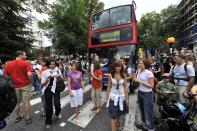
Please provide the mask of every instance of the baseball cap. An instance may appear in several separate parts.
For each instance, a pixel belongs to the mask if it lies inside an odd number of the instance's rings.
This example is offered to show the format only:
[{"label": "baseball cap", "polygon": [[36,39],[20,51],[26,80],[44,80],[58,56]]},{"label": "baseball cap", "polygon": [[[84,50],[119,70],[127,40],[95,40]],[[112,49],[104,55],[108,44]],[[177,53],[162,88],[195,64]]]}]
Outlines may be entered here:
[{"label": "baseball cap", "polygon": [[169,77],[170,76],[169,73],[166,73],[162,74],[162,77]]}]

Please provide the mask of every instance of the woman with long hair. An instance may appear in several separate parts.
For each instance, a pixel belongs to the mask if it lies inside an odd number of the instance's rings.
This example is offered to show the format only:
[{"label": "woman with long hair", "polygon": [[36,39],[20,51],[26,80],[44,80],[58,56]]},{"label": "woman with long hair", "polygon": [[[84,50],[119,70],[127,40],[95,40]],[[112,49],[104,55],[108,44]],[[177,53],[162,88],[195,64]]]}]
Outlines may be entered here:
[{"label": "woman with long hair", "polygon": [[[43,86],[42,92],[43,90],[45,98],[46,117],[45,124],[46,124],[46,128],[50,128],[52,124],[53,107],[53,103],[55,107],[55,115],[60,119],[62,117],[60,111],[61,111],[60,96],[60,92],[57,92],[56,89],[56,82],[63,79],[61,72],[57,67],[56,64],[55,60],[50,60],[47,64],[48,69],[47,69],[42,73],[41,82]],[[53,101],[54,98],[54,103]]]},{"label": "woman with long hair", "polygon": [[124,75],[123,67],[120,61],[118,59],[114,64],[111,70],[111,74],[109,76],[108,80],[108,84],[106,96],[106,97],[105,101],[106,99],[107,105],[105,106],[109,107],[109,115],[111,119],[111,127],[112,131],[116,131],[117,130],[118,122],[119,117],[124,114],[128,111],[128,95],[127,78],[125,73]]},{"label": "woman with long hair", "polygon": [[68,86],[70,98],[70,103],[72,108],[75,108],[76,118],[79,119],[79,116],[80,106],[82,106],[83,102],[83,94],[84,84],[82,74],[83,73],[79,71],[79,64],[76,62],[72,62],[71,66],[71,70],[68,74]]},{"label": "woman with long hair", "polygon": [[154,131],[153,118],[153,109],[154,95],[152,89],[154,86],[154,77],[153,73],[149,70],[151,66],[150,61],[147,59],[140,59],[138,62],[138,71],[137,76],[132,79],[136,82],[139,82],[138,93],[138,102],[141,115],[142,124],[138,125],[139,127],[149,131]]}]

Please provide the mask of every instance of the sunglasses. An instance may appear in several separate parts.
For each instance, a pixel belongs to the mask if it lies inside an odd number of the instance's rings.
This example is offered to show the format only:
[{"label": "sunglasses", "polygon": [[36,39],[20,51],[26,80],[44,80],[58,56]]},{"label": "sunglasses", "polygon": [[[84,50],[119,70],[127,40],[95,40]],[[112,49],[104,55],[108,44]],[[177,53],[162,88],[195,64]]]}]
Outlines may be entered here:
[{"label": "sunglasses", "polygon": [[119,81],[117,81],[117,85],[116,89],[119,89]]}]

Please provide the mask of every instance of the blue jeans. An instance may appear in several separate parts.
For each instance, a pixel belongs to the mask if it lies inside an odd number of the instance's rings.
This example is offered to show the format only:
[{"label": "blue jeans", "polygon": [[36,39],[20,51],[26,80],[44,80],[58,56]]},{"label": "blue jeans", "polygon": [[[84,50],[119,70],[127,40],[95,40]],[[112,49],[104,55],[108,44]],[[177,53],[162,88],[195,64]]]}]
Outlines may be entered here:
[{"label": "blue jeans", "polygon": [[33,82],[34,90],[37,92],[41,93],[42,87],[41,88],[41,83],[38,78],[37,75],[33,75]]},{"label": "blue jeans", "polygon": [[154,97],[153,92],[144,92],[138,91],[138,102],[141,115],[141,119],[143,123],[144,122],[148,128],[150,130],[154,130],[153,119],[153,107]]}]

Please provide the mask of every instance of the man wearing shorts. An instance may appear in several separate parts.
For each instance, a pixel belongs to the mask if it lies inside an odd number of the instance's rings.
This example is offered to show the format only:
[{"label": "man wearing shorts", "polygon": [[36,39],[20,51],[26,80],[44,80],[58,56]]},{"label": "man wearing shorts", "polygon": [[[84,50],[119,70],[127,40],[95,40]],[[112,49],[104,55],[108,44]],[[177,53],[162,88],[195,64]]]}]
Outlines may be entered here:
[{"label": "man wearing shorts", "polygon": [[23,117],[24,116],[20,114],[20,104],[22,100],[25,108],[26,116],[26,124],[30,124],[32,122],[31,117],[31,110],[30,99],[33,94],[32,85],[32,72],[31,74],[32,69],[31,64],[25,60],[27,57],[25,52],[23,51],[17,51],[16,54],[16,59],[6,64],[4,71],[4,75],[11,77],[12,80],[15,87],[15,89],[17,96],[17,104],[15,108],[16,118],[15,122],[18,123]]}]

